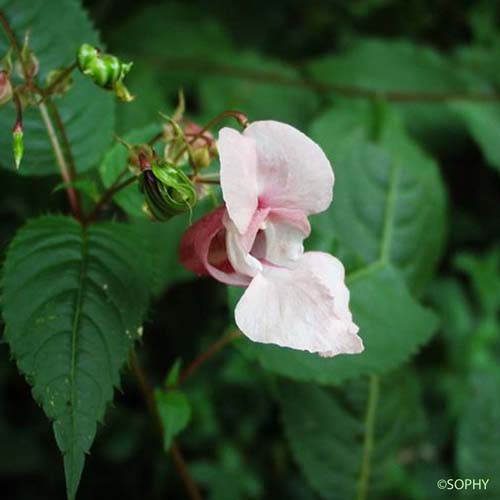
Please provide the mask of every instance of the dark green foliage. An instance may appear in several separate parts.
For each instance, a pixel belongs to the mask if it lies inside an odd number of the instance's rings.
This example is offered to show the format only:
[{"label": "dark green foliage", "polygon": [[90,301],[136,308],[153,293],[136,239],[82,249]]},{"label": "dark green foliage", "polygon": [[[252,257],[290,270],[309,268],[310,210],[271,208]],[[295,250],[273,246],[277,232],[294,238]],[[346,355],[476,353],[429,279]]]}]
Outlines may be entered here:
[{"label": "dark green foliage", "polygon": [[[218,500],[288,499],[443,500],[454,497],[498,499],[500,357],[498,207],[500,152],[500,51],[500,6],[487,0],[422,2],[395,0],[252,2],[186,0],[182,2],[115,0],[26,0],[0,0],[0,10],[12,25],[19,43],[29,27],[31,46],[41,63],[37,83],[43,87],[48,71],[71,64],[81,43],[96,45],[134,65],[125,82],[137,99],[126,106],[75,71],[72,91],[54,99],[67,132],[78,175],[71,185],[81,193],[86,214],[104,190],[129,175],[126,147],[112,140],[113,131],[130,143],[147,142],[160,132],[164,116],[173,114],[181,87],[186,97],[186,118],[201,124],[234,107],[253,120],[272,119],[290,122],[318,142],[331,160],[335,175],[334,202],[325,213],[311,217],[312,231],[305,248],[335,254],[346,266],[353,314],[366,348],[362,354],[330,359],[239,339],[210,359],[173,391],[183,370],[232,326],[234,305],[243,290],[227,288],[208,279],[198,279],[179,265],[178,246],[184,230],[221,200],[217,188],[190,211],[163,223],[150,222],[143,212],[144,199],[136,182],[117,194],[86,230],[71,217],[35,215],[69,212],[59,170],[38,109],[25,110],[25,156],[18,176],[13,169],[11,130],[16,115],[12,102],[0,108],[0,243],[4,255],[0,361],[0,497],[19,500],[42,500],[75,496],[84,462],[86,468],[77,491],[79,500],[185,498],[184,488],[166,450],[174,436],[205,499]],[[134,375],[123,367],[144,320],[145,339],[136,353],[154,389],[166,433],[164,443],[147,413]],[[437,479],[466,478],[490,479],[487,491],[440,491]],[[8,44],[0,28],[0,60]],[[65,454],[66,486],[57,447]],[[216,138],[219,126],[236,124],[226,119],[212,130]],[[19,372],[28,380],[39,410]],[[57,444],[45,417],[52,421]]]},{"label": "dark green foliage", "polygon": [[33,220],[23,227],[10,245],[4,266],[3,287],[3,314],[6,325],[5,337],[21,371],[33,387],[33,396],[51,420],[58,445],[64,457],[68,496],[74,499],[86,456],[95,436],[97,423],[102,421],[107,404],[112,400],[114,389],[119,383],[119,373],[135,340],[140,337],[148,297],[147,276],[136,264],[147,257],[138,237],[126,226],[108,223],[84,229],[73,219],[53,216]]},{"label": "dark green foliage", "polygon": [[487,491],[469,491],[463,493],[463,498],[492,499],[498,498],[500,494],[500,487],[497,480],[498,467],[500,451],[500,401],[498,396],[500,392],[500,375],[496,372],[478,372],[473,374],[467,389],[467,403],[459,422],[457,444],[457,465],[461,478],[478,478],[489,479]]},{"label": "dark green foliage", "polygon": [[[303,470],[308,480],[321,497],[330,500],[356,499],[365,482],[369,484],[369,490],[377,492],[377,498],[383,498],[388,485],[384,483],[389,468],[397,462],[397,455],[423,432],[424,425],[418,387],[412,373],[391,373],[381,381],[375,376],[344,385],[343,390],[328,390],[309,385],[284,382],[279,384],[278,392],[285,429],[294,457]],[[367,432],[370,439],[366,443]]]}]

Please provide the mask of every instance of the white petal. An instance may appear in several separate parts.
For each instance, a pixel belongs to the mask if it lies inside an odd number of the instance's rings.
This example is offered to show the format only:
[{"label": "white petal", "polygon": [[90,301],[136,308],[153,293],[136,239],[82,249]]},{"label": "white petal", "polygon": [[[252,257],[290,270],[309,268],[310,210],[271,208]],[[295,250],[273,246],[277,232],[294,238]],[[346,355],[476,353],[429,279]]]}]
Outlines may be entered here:
[{"label": "white petal", "polygon": [[245,129],[243,136],[254,139],[257,152],[257,178],[259,199],[264,205],[274,208],[285,208],[300,209],[309,214],[320,213],[331,204],[334,178],[332,169],[329,161],[320,147],[303,133],[289,125],[274,121],[255,121]]},{"label": "white petal", "polygon": [[235,130],[228,128],[222,128],[219,133],[218,148],[221,166],[220,177],[223,196],[229,214],[240,233],[245,233],[258,205],[257,180],[257,162],[255,142],[252,138],[246,137]]},{"label": "white petal", "polygon": [[285,210],[272,210],[265,222],[265,251],[264,260],[275,265],[285,267],[294,267],[302,256],[304,252],[303,241],[310,233],[310,225],[306,217],[302,211]]},{"label": "white petal", "polygon": [[[339,284],[340,275],[338,271],[337,260],[330,256],[332,260],[328,263],[320,253],[320,257],[306,253],[295,269],[267,267],[254,278],[237,305],[235,312],[236,323],[243,333],[256,342],[271,343],[283,346],[331,356],[343,353],[360,353],[363,349],[362,341],[354,332],[357,328],[345,312],[346,289],[344,283]],[[326,264],[328,269],[319,276],[316,267],[318,263]],[[342,295],[338,297],[333,296],[335,290]],[[339,306],[335,305],[337,298]]]},{"label": "white petal", "polygon": [[334,301],[335,314],[351,325],[351,329],[352,333],[356,333],[360,330],[352,321],[352,315],[349,308],[350,293],[345,283],[345,270],[343,265],[338,259],[331,255],[323,252],[306,252],[301,260],[301,264],[309,269],[329,289]]},{"label": "white petal", "polygon": [[230,220],[225,221],[226,233],[226,248],[228,259],[236,272],[252,277],[262,271],[262,264],[254,257],[249,253],[249,249],[245,248],[242,236],[238,231],[235,224]]}]

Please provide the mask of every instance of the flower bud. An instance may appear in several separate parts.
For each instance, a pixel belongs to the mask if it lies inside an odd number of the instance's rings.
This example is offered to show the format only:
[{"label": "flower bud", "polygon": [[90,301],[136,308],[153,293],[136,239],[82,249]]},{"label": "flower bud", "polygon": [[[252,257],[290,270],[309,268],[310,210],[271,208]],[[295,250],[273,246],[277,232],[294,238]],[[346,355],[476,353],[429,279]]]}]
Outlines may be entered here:
[{"label": "flower bud", "polygon": [[7,72],[2,70],[0,73],[0,106],[10,101],[13,95],[13,91],[9,76]]},{"label": "flower bud", "polygon": [[90,77],[96,85],[109,90],[114,90],[119,99],[128,102],[134,99],[123,83],[124,78],[129,72],[133,64],[132,62],[126,63],[114,56],[109,54],[102,54],[99,49],[88,44],[83,44],[79,49],[77,53],[77,63],[80,70],[83,74]]},{"label": "flower bud", "polygon": [[24,153],[23,130],[21,122],[18,121],[14,127],[12,132],[13,136],[13,144],[12,142],[14,160],[15,160],[16,169],[19,169],[20,164]]},{"label": "flower bud", "polygon": [[197,199],[195,187],[186,174],[179,169],[167,163],[156,163],[150,168],[143,170],[140,181],[141,189],[145,195],[147,206],[150,212],[154,218],[160,221],[165,221],[178,214],[191,210],[195,204]]},{"label": "flower bud", "polygon": [[197,170],[208,167],[211,161],[211,155],[208,146],[206,146],[199,148],[195,149],[192,153],[191,159],[194,167]]},{"label": "flower bud", "polygon": [[191,160],[195,170],[199,170],[203,168],[208,167],[213,157],[217,154],[216,149],[215,140],[212,134],[207,130],[203,130],[203,128],[197,124],[189,121],[184,127],[184,131],[187,141],[190,146]]}]

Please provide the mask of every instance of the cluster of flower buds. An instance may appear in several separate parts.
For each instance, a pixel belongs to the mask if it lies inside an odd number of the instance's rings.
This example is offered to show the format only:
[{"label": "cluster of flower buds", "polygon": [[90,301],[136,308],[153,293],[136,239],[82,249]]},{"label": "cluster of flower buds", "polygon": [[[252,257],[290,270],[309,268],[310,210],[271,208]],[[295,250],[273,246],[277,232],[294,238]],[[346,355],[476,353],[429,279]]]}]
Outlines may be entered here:
[{"label": "cluster of flower buds", "polygon": [[134,99],[124,84],[123,80],[129,72],[132,66],[132,62],[125,63],[115,56],[108,54],[103,54],[99,49],[88,44],[82,44],[77,53],[77,63],[80,70],[83,74],[91,78],[95,84],[105,89],[112,90],[116,93],[117,97],[122,101],[129,102]]},{"label": "cluster of flower buds", "polygon": [[195,187],[187,175],[179,168],[162,160],[154,158],[150,161],[144,154],[139,154],[139,161],[141,169],[140,183],[140,187],[145,196],[146,206],[147,213],[155,219],[159,221],[164,221],[168,220],[174,216],[192,210],[197,200],[197,196]]},{"label": "cluster of flower buds", "polygon": [[[15,123],[12,132],[12,149],[16,168],[19,168],[24,152],[23,130],[22,121],[22,104],[18,94],[15,91],[12,85],[11,78],[13,68],[12,64],[10,50],[2,61],[2,68],[0,71],[0,106],[13,100],[17,111]],[[30,57],[32,56],[25,42],[25,47],[23,50],[22,57]]]}]

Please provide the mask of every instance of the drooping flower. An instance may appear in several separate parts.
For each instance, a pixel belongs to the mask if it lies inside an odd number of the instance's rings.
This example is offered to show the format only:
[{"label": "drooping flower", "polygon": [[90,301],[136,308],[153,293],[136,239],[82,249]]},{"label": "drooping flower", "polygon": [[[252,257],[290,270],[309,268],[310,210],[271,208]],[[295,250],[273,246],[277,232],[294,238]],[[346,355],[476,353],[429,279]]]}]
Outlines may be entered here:
[{"label": "drooping flower", "polygon": [[331,356],[343,353],[359,353],[364,349],[349,309],[349,292],[344,282],[344,267],[338,259],[324,252],[304,252],[303,241],[310,233],[309,215],[324,211],[331,204],[334,179],[331,165],[320,147],[305,135],[289,125],[273,121],[252,122],[242,133],[227,127],[219,132],[218,148],[221,166],[221,186],[225,204],[201,219],[187,230],[181,243],[180,258],[185,267],[199,274],[207,274],[224,283],[247,287],[236,307],[235,320],[241,331],[253,341],[274,344]]}]

